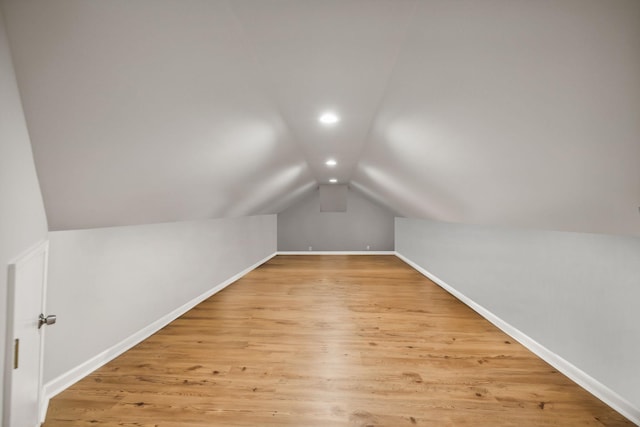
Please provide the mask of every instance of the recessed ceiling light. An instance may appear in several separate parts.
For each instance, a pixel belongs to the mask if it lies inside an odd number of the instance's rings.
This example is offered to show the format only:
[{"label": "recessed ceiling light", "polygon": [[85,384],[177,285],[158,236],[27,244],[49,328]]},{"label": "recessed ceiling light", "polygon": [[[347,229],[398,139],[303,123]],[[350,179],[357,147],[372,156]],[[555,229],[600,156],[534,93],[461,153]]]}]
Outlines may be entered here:
[{"label": "recessed ceiling light", "polygon": [[333,178],[332,178],[328,181],[331,183],[337,183],[338,181],[337,179]]},{"label": "recessed ceiling light", "polygon": [[335,124],[340,121],[340,119],[335,113],[331,112],[325,112],[318,118],[319,122],[325,125],[331,125]]},{"label": "recessed ceiling light", "polygon": [[332,167],[337,165],[337,161],[333,159],[329,159],[324,163],[328,166]]}]

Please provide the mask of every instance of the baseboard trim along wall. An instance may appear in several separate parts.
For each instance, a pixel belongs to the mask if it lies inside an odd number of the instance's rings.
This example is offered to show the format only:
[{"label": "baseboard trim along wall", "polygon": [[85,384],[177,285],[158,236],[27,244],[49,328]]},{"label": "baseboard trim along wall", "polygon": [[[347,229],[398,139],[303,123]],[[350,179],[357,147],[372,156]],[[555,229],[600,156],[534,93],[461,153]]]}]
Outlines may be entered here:
[{"label": "baseboard trim along wall", "polygon": [[44,420],[50,399],[125,352],[146,339],[205,300],[227,287],[272,258],[278,254],[273,253],[214,287],[164,316],[120,342],[69,371],[46,383],[43,391],[44,401],[41,408],[41,419]]},{"label": "baseboard trim along wall", "polygon": [[394,255],[397,254],[393,251],[278,251],[276,255]]},{"label": "baseboard trim along wall", "polygon": [[636,424],[640,426],[640,410],[615,392],[563,358],[553,352],[516,328],[464,295],[451,286],[416,263],[396,251],[395,255],[448,292],[508,335],[514,339],[583,388],[604,402]]}]

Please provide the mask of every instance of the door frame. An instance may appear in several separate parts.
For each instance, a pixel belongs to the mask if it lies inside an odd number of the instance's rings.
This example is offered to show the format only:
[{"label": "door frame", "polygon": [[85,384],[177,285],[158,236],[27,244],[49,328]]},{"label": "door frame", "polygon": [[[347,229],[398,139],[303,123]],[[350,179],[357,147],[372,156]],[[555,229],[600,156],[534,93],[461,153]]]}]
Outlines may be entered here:
[{"label": "door frame", "polygon": [[[40,254],[44,254],[43,267],[41,313],[45,313],[48,275],[48,264],[49,244],[49,240],[43,240],[33,246],[11,261],[8,266],[7,295],[7,302],[5,348],[4,371],[3,408],[3,413],[2,426],[8,427],[12,407],[11,396],[11,390],[13,375],[14,341],[15,337],[14,324],[15,302],[16,270],[21,264]],[[40,422],[44,422],[45,415],[48,404],[43,393],[43,377],[44,357],[45,329],[41,329],[40,336],[40,350],[39,361],[40,359],[38,386],[38,415]]]}]

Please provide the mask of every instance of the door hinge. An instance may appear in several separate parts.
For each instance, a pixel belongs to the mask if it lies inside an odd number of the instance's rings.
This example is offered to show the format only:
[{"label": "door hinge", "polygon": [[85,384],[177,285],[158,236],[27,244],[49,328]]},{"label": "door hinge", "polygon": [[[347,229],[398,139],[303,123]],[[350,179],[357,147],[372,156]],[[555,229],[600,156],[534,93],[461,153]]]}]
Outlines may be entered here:
[{"label": "door hinge", "polygon": [[14,344],[14,370],[19,368],[19,347],[20,341],[19,339],[15,339]]}]

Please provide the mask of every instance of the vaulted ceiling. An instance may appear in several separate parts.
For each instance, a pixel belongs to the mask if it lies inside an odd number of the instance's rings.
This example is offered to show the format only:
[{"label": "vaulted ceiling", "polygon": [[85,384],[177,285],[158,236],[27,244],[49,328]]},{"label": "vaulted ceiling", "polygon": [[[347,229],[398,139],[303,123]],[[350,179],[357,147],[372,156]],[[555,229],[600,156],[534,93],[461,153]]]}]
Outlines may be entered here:
[{"label": "vaulted ceiling", "polygon": [[[6,0],[2,4],[51,230],[85,228],[279,212],[322,183],[333,177],[403,215],[448,221],[561,230],[640,235],[640,0],[149,0]],[[317,116],[330,109],[341,117],[334,126],[321,126]],[[330,157],[339,163],[332,168],[324,164]]]}]

